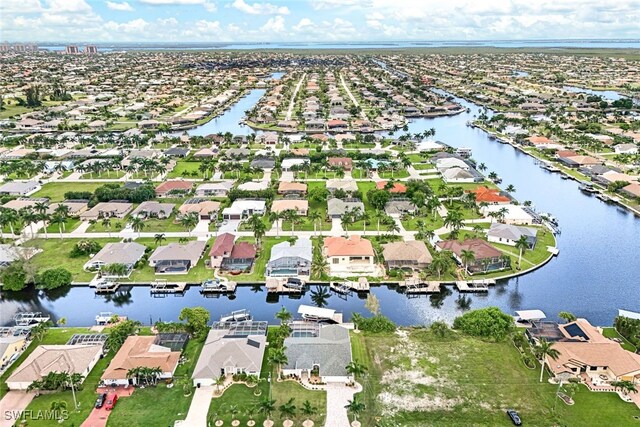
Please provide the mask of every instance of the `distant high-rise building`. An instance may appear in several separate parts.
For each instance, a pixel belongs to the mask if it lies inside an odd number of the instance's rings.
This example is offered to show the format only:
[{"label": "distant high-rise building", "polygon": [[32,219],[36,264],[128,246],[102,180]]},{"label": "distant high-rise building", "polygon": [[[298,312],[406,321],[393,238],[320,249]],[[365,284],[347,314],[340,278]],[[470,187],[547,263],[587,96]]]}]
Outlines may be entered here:
[{"label": "distant high-rise building", "polygon": [[98,53],[98,50],[96,46],[94,45],[86,45],[84,49],[84,54],[94,54]]},{"label": "distant high-rise building", "polygon": [[25,44],[15,43],[13,44],[5,42],[0,45],[0,52],[7,52],[11,51],[18,52],[34,52],[38,50],[38,46],[34,44]]},{"label": "distant high-rise building", "polygon": [[78,46],[74,45],[68,45],[67,47],[66,45],[65,52],[67,54],[78,54],[79,52]]}]

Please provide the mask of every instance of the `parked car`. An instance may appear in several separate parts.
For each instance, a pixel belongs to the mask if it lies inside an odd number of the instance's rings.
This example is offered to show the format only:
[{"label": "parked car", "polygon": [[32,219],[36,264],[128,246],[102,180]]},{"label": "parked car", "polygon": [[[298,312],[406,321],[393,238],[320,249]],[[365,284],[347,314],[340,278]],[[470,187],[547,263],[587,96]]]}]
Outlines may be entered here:
[{"label": "parked car", "polygon": [[118,399],[118,395],[114,393],[112,393],[107,396],[105,405],[104,406],[106,410],[112,410],[114,407]]},{"label": "parked car", "polygon": [[510,409],[506,411],[507,414],[513,423],[513,424],[517,426],[521,426],[522,424],[521,418],[520,418],[518,413],[514,410],[512,409]]},{"label": "parked car", "polygon": [[99,394],[97,399],[96,400],[95,404],[95,408],[99,409],[103,407],[105,403],[107,396],[106,392],[101,394]]}]

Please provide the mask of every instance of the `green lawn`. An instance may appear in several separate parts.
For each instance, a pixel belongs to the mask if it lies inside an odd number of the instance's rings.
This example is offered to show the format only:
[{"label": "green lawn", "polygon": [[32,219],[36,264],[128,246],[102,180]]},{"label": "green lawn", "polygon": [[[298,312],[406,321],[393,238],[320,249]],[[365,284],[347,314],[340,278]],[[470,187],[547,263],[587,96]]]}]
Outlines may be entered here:
[{"label": "green lawn", "polygon": [[616,329],[612,327],[603,328],[603,335],[608,338],[613,338],[621,340],[621,346],[625,349],[632,352],[636,352],[636,347],[630,342],[616,331]]},{"label": "green lawn", "polygon": [[[265,279],[266,266],[270,257],[271,249],[275,244],[286,241],[290,238],[287,233],[283,233],[280,238],[274,237],[267,237],[263,238],[262,248],[259,250],[251,272],[249,273],[237,275],[229,275],[227,276],[230,280],[238,282],[251,282],[264,281]],[[245,241],[254,243],[255,239],[252,237],[242,237],[237,240],[240,241]]]},{"label": "green lawn", "polygon": [[175,215],[171,215],[168,219],[159,219],[155,218],[144,220],[145,228],[141,231],[146,232],[156,232],[160,233],[169,232],[182,232],[187,231],[178,221],[177,223]]},{"label": "green lawn", "polygon": [[363,425],[376,425],[375,418],[381,416],[392,425],[412,426],[437,425],[457,426],[478,425],[511,425],[505,413],[506,408],[514,408],[519,412],[524,424],[540,426],[559,425],[575,426],[598,425],[635,426],[638,422],[632,418],[639,414],[635,404],[624,403],[615,393],[592,393],[582,385],[574,396],[575,405],[569,406],[554,398],[558,386],[538,381],[539,369],[530,370],[525,367],[517,350],[510,342],[489,342],[455,333],[446,338],[438,338],[425,329],[408,329],[406,337],[395,335],[352,334],[353,358],[369,367],[366,376],[360,379],[365,388],[361,396],[368,409],[362,414]]},{"label": "green lawn", "polygon": [[126,172],[124,171],[115,171],[108,173],[105,171],[100,174],[96,173],[87,173],[83,174],[81,178],[84,179],[102,179],[106,180],[113,179],[119,179],[125,176]]},{"label": "green lawn", "polygon": [[174,376],[175,387],[167,388],[166,384],[162,383],[155,387],[137,388],[131,396],[120,399],[109,417],[108,427],[151,426],[173,425],[175,421],[185,419],[190,405],[193,394],[185,397],[183,385],[186,381],[190,387],[192,383],[190,378],[204,343],[205,342],[190,340],[184,352],[187,362],[178,366]]},{"label": "green lawn", "polygon": [[195,161],[181,161],[177,161],[176,165],[172,171],[168,173],[167,178],[179,178],[183,177],[194,178],[204,178],[204,174],[200,171],[198,169],[202,163]]},{"label": "green lawn", "polygon": [[51,183],[47,183],[42,186],[42,189],[30,196],[36,198],[48,197],[52,203],[65,200],[64,194],[71,191],[84,192],[94,192],[96,188],[97,188],[105,184],[98,182],[90,182],[86,183],[78,182],[53,182]]},{"label": "green lawn", "polygon": [[405,215],[401,220],[403,226],[406,230],[415,231],[418,229],[417,222],[418,220],[422,220],[425,224],[426,228],[430,230],[435,230],[440,228],[444,225],[443,220],[436,211],[435,217],[430,213],[426,215],[417,214],[414,216],[409,215]]},{"label": "green lawn", "polygon": [[384,170],[386,171],[379,172],[379,176],[384,179],[394,179],[405,178],[409,176],[409,172],[405,169],[399,169],[401,170],[390,171]]},{"label": "green lawn", "polygon": [[[110,223],[109,228],[102,224],[102,219],[98,220],[92,224],[87,228],[86,232],[102,232],[106,233],[110,232],[115,234],[125,228],[131,217],[128,213],[124,218],[110,218]],[[142,230],[142,231],[146,231],[146,228]],[[132,208],[135,209],[136,205]]]},{"label": "green lawn", "polygon": [[[79,218],[69,217],[62,231],[64,235],[64,233],[69,233],[77,228],[81,221]],[[60,228],[58,224],[49,224],[47,227],[47,232],[51,234],[59,234],[59,230]],[[44,230],[41,230],[40,233],[44,234]]]},{"label": "green lawn", "polygon": [[[83,266],[89,259],[89,257],[71,258],[69,254],[74,246],[80,239],[34,239],[26,242],[24,246],[36,246],[44,251],[35,255],[31,260],[39,272],[48,269],[62,267],[66,269],[72,273],[74,281],[90,281],[95,275],[95,273],[87,272],[83,271]],[[97,241],[103,246],[107,243],[121,241],[117,238],[109,239],[89,239]]]}]

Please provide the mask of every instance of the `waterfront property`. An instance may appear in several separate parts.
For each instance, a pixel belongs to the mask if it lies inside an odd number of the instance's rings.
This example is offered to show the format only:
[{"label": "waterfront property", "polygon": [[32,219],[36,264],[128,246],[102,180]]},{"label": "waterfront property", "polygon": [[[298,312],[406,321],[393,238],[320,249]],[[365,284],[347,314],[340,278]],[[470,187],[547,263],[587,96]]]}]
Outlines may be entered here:
[{"label": "waterfront property", "polygon": [[314,377],[323,383],[346,383],[353,380],[353,376],[347,372],[346,368],[352,360],[351,344],[349,330],[340,325],[305,323],[298,328],[297,324],[292,325],[292,334],[284,340],[284,345],[287,361],[282,370],[283,375],[294,375],[299,378],[313,381]]},{"label": "waterfront property", "polygon": [[[457,240],[450,240],[438,242],[436,246],[440,250],[450,250],[457,262],[466,269],[469,274],[489,272],[501,270],[510,268],[510,257],[503,256],[502,252],[480,239],[467,239],[461,242]],[[468,251],[473,253],[473,259],[468,259],[463,255],[463,251]]]},{"label": "waterfront property", "polygon": [[421,270],[427,268],[433,259],[424,242],[416,240],[408,241],[392,242],[383,245],[383,255],[387,269],[398,268],[404,269]]},{"label": "waterfront property", "polygon": [[84,265],[84,270],[101,270],[103,267],[114,264],[121,264],[126,266],[126,278],[130,275],[133,270],[135,265],[144,255],[146,248],[145,246],[134,242],[127,242],[125,243],[108,243]]},{"label": "waterfront property", "polygon": [[203,253],[206,245],[206,241],[191,241],[185,244],[175,243],[157,247],[149,259],[149,265],[153,267],[156,274],[185,274],[197,264]]},{"label": "waterfront property", "polygon": [[498,223],[492,223],[487,233],[487,240],[490,242],[499,243],[511,246],[516,246],[517,243],[522,236],[527,240],[528,249],[532,249],[535,247],[537,240],[537,229],[530,227],[514,226],[514,225]]},{"label": "waterfront property", "polygon": [[357,235],[352,235],[347,238],[341,237],[328,237],[324,239],[322,253],[326,257],[329,264],[329,274],[333,276],[345,277],[362,275],[369,276],[378,276],[382,274],[379,267],[375,264],[375,254],[371,242]]},{"label": "waterfront property", "polygon": [[312,257],[312,243],[310,239],[300,237],[292,244],[287,241],[276,244],[271,248],[271,254],[266,269],[266,277],[306,277],[310,276]]},{"label": "waterfront property", "polygon": [[174,351],[170,348],[159,344],[161,336],[129,336],[113,358],[111,362],[101,377],[101,382],[108,386],[116,386],[137,385],[137,377],[131,374],[131,370],[142,367],[145,368],[159,368],[159,372],[156,375],[158,379],[171,379],[178,365],[181,354],[181,351]]},{"label": "waterfront property", "polygon": [[12,390],[26,390],[35,381],[39,381],[48,374],[53,372],[73,374],[80,374],[83,380],[91,371],[103,354],[103,345],[38,345],[12,374],[6,380],[8,388]]},{"label": "waterfront property", "polygon": [[267,322],[243,321],[241,322],[215,322],[208,334],[192,375],[193,384],[197,387],[214,385],[219,377],[244,373],[251,375],[260,376],[266,346]]}]

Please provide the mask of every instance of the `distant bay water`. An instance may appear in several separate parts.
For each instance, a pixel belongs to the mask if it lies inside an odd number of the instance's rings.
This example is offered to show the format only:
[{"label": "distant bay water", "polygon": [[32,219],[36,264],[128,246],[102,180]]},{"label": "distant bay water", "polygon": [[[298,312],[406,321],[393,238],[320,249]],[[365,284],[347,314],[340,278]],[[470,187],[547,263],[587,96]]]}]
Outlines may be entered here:
[{"label": "distant bay water", "polygon": [[[227,49],[240,50],[302,49],[381,49],[445,47],[488,47],[511,48],[603,48],[640,49],[640,39],[601,39],[579,40],[571,39],[569,40],[492,40],[470,41],[400,41],[378,42],[351,42],[347,43],[327,42],[297,42],[265,43],[138,43],[93,43],[102,51],[137,50],[223,50]],[[60,43],[43,43],[38,46],[43,49],[54,51],[64,50],[66,44]]]}]

